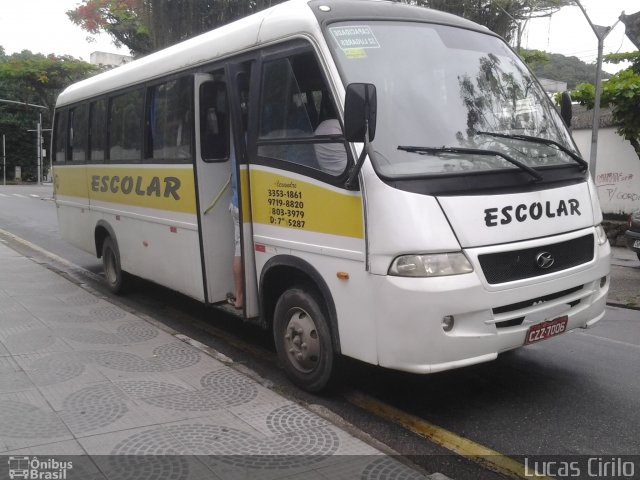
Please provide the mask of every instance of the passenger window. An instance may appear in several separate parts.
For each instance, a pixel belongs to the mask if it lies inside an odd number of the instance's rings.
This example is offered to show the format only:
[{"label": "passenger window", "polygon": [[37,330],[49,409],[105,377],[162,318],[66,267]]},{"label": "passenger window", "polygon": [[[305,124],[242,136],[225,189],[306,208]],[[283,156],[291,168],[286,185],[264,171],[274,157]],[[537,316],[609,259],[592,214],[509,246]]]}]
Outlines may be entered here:
[{"label": "passenger window", "polygon": [[87,148],[88,142],[88,110],[87,105],[81,105],[70,110],[69,117],[67,159],[76,162],[82,162],[86,161]]},{"label": "passenger window", "polygon": [[107,142],[107,99],[102,99],[91,103],[90,110],[90,118],[89,122],[90,126],[90,161],[98,163],[104,162],[105,158],[105,150]]},{"label": "passenger window", "polygon": [[65,147],[65,139],[67,135],[67,128],[68,110],[62,110],[56,111],[55,117],[54,146],[53,145],[54,151],[53,160],[57,163],[62,163],[66,160]]},{"label": "passenger window", "polygon": [[228,99],[226,86],[223,82],[212,81],[203,83],[200,87],[200,131],[201,153],[203,161],[224,161],[229,158],[230,140],[229,127],[230,123],[229,116]]},{"label": "passenger window", "polygon": [[134,160],[141,161],[142,131],[143,93],[142,88],[131,92],[113,97],[111,101],[109,120],[109,152],[111,161],[130,161]]},{"label": "passenger window", "polygon": [[191,77],[187,77],[161,84],[150,89],[148,120],[149,130],[148,129],[150,143],[147,156],[157,160],[163,160],[190,159],[192,152],[191,143],[192,139],[193,121],[191,107],[192,103],[191,94]]},{"label": "passenger window", "polygon": [[289,162],[322,171],[334,176],[339,176],[345,172],[348,158],[341,125],[328,89],[324,81],[318,62],[311,51],[271,61],[265,62],[262,74],[258,155],[269,158]]}]

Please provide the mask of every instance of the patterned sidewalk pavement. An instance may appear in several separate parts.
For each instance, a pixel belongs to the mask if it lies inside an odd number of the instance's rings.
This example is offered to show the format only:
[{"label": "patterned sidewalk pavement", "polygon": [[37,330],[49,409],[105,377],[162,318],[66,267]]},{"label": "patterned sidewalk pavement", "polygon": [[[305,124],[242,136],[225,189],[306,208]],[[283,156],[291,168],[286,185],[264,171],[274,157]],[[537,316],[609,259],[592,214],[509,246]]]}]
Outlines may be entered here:
[{"label": "patterned sidewalk pavement", "polygon": [[[20,478],[26,463],[41,469],[61,469],[63,457],[74,465],[66,470],[66,479],[171,479],[280,478],[331,479],[424,478],[419,472],[349,434],[345,430],[271,390],[233,368],[80,287],[0,243],[0,453],[7,461],[0,465],[0,478]],[[46,463],[49,457],[58,461]]]}]

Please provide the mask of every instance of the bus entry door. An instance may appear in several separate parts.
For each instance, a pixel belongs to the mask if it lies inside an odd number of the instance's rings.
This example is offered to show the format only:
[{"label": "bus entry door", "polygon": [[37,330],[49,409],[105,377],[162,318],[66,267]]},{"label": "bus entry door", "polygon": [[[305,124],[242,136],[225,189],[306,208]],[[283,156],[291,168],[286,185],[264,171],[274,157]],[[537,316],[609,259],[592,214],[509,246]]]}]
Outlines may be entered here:
[{"label": "bus entry door", "polygon": [[234,284],[232,266],[234,254],[234,226],[230,210],[231,200],[231,172],[234,149],[231,139],[229,105],[226,85],[222,71],[218,74],[195,74],[196,154],[195,162],[202,255],[206,294],[208,302],[213,303],[225,301],[228,293],[234,293]]}]

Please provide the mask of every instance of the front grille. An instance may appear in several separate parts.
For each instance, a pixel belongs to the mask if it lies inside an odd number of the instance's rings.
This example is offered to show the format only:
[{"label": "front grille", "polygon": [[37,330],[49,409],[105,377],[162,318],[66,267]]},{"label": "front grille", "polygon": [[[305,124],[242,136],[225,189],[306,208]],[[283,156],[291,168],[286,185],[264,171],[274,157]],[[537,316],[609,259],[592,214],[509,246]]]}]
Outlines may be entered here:
[{"label": "front grille", "polygon": [[[506,313],[518,310],[560,298],[570,295],[583,289],[582,285],[576,287],[540,297],[508,305],[493,308],[492,311],[495,314],[499,314]],[[571,306],[574,306],[581,301],[577,300],[568,304]]]},{"label": "front grille", "polygon": [[[534,248],[480,255],[478,257],[483,272],[489,284],[497,284],[545,275],[580,265],[591,261],[594,256],[594,243],[593,234],[563,242]],[[548,268],[540,268],[535,257],[544,252],[550,254],[555,262]]]}]

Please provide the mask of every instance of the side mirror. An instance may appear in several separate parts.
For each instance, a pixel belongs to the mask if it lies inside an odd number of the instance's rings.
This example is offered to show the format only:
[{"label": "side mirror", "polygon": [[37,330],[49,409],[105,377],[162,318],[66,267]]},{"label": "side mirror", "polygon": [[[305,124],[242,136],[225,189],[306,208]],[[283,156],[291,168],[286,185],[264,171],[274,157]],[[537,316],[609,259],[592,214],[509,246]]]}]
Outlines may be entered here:
[{"label": "side mirror", "polygon": [[565,91],[561,95],[561,116],[565,123],[567,127],[571,128],[572,118],[572,101],[570,93],[571,92]]},{"label": "side mirror", "polygon": [[377,103],[376,90],[375,85],[363,83],[352,83],[347,86],[345,100],[345,105],[344,132],[346,140],[352,142],[364,142],[366,133],[368,129],[368,141],[372,141],[375,137],[376,123]]}]

